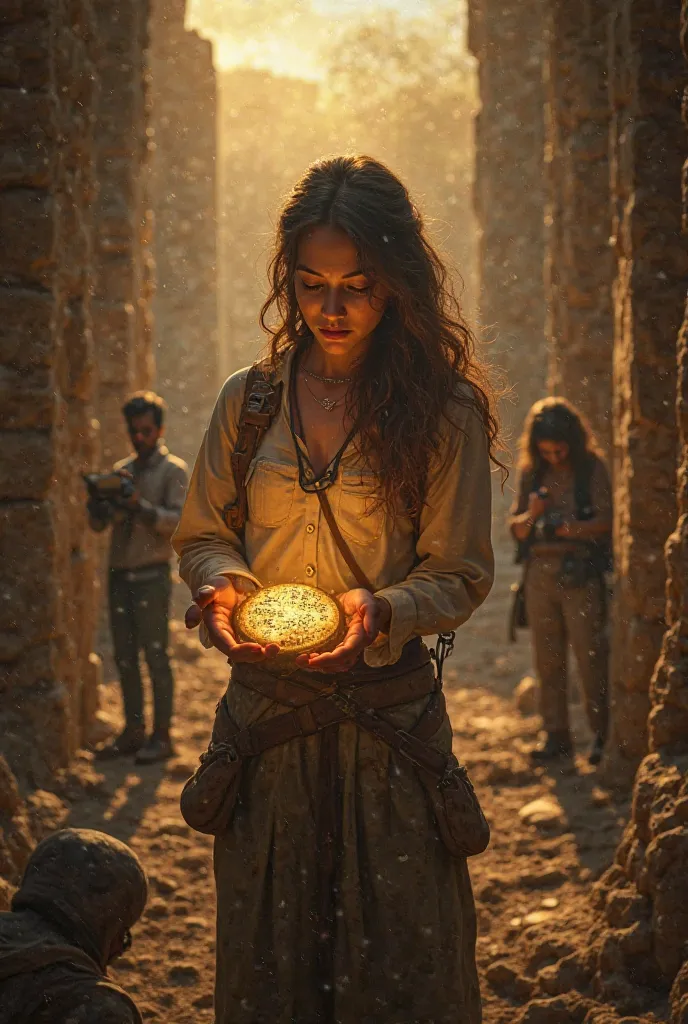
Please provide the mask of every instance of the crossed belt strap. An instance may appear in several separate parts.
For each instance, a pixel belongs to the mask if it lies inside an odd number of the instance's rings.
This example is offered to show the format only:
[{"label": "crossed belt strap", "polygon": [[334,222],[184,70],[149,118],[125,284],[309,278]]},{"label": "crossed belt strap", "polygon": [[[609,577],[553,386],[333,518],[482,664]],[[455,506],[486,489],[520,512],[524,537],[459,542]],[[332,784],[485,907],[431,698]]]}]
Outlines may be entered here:
[{"label": "crossed belt strap", "polygon": [[[415,679],[409,676],[360,686],[353,691],[333,689],[313,699],[313,691],[298,683],[278,678],[252,683],[242,680],[239,684],[280,703],[293,705],[292,710],[242,729],[238,728],[231,718],[224,696],[220,701],[209,754],[220,746],[228,745],[241,756],[256,756],[271,748],[301,737],[307,737],[336,724],[350,720],[374,735],[407,759],[438,778],[444,777],[448,756],[429,746],[427,741],[438,731],[446,715],[445,697],[433,679],[429,684],[427,677]],[[398,728],[377,712],[382,709],[409,703],[429,694],[433,694],[415,726],[409,732]]]}]

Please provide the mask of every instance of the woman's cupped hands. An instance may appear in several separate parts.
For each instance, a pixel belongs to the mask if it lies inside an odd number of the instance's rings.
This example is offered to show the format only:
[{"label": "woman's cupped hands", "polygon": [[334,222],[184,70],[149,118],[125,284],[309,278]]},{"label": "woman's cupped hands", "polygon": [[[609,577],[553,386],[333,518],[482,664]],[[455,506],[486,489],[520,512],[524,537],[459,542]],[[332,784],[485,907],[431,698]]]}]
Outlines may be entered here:
[{"label": "woman's cupped hands", "polygon": [[[217,576],[212,578],[194,594],[193,603],[186,611],[185,624],[190,630],[204,623],[211,643],[226,656],[230,663],[254,663],[275,659],[281,650],[277,644],[262,645],[238,641],[233,630],[232,619],[235,608],[257,588],[251,579],[240,577]],[[338,595],[338,599],[343,610],[347,627],[346,635],[332,652],[304,654],[296,658],[296,664],[302,668],[325,673],[337,673],[350,670],[359,658],[364,649],[372,644],[380,632],[386,632],[389,627],[391,608],[385,600],[362,588],[357,588]]]}]

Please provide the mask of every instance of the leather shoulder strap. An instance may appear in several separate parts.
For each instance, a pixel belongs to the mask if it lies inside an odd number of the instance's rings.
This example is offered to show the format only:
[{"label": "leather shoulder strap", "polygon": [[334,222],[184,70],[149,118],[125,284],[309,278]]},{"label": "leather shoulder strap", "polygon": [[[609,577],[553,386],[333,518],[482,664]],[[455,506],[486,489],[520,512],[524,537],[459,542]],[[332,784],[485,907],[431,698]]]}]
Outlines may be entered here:
[{"label": "leather shoulder strap", "polygon": [[243,401],[239,417],[237,438],[231,458],[231,464],[236,493],[235,501],[226,505],[221,512],[228,526],[235,530],[243,529],[248,515],[246,484],[248,469],[264,437],[280,407],[283,385],[282,381],[273,381],[267,363],[257,363],[252,366],[248,373]]},{"label": "leather shoulder strap", "polygon": [[360,587],[374,593],[376,589],[359,565],[349,546],[342,535],[337,524],[328,499],[325,490],[317,490],[317,495],[323,515],[339,551]]}]

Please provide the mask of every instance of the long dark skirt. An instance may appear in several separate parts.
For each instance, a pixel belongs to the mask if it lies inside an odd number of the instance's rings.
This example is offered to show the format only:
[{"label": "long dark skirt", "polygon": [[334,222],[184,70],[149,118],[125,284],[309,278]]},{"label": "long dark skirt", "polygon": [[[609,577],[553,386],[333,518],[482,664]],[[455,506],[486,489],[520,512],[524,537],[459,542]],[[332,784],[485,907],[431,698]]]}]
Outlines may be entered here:
[{"label": "long dark skirt", "polygon": [[[216,1024],[445,1024],[479,1024],[482,1015],[475,959],[476,920],[466,861],[451,857],[439,837],[428,800],[411,763],[355,725],[346,723],[270,750],[246,763],[239,802],[229,831],[215,840],[215,871],[217,890],[217,949]],[[236,683],[230,683],[227,696],[230,713],[240,727],[285,711],[283,707]],[[428,697],[384,712],[400,728],[411,728],[420,716]],[[335,843],[322,847],[323,828],[331,806],[336,808]],[[447,752],[451,746],[451,728],[446,721],[435,742]],[[335,764],[334,778],[328,778],[328,763]],[[334,744],[334,759],[327,757],[327,746]],[[336,803],[326,798],[334,785]]]}]

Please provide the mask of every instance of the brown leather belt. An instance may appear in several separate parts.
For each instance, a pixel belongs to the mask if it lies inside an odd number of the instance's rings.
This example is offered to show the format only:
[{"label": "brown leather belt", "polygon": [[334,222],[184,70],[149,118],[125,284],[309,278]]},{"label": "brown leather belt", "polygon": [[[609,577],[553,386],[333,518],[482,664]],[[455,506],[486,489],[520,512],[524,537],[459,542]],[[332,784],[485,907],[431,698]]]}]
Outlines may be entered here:
[{"label": "brown leather belt", "polygon": [[[240,674],[236,665],[233,670],[232,681],[262,696],[294,709],[239,730],[230,741],[241,756],[256,756],[273,747],[279,746],[298,738],[312,735],[353,718],[347,707],[347,689],[331,683],[327,689],[304,686],[287,677],[276,677],[249,665],[242,665]],[[420,670],[405,676],[359,686],[348,691],[360,710],[375,711],[407,704],[434,693],[436,698],[430,702],[422,716],[423,739],[434,735],[445,717],[445,703],[442,691],[438,690],[434,674]],[[441,773],[445,760],[442,755],[437,755],[437,765],[426,765]],[[418,749],[418,757],[432,757],[433,751]],[[380,722],[376,731],[385,728],[386,723]]]}]

